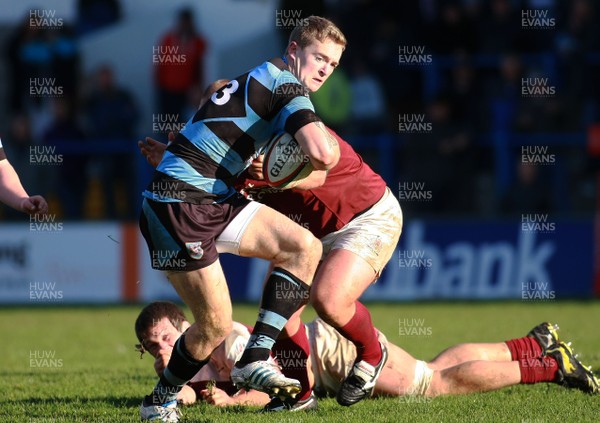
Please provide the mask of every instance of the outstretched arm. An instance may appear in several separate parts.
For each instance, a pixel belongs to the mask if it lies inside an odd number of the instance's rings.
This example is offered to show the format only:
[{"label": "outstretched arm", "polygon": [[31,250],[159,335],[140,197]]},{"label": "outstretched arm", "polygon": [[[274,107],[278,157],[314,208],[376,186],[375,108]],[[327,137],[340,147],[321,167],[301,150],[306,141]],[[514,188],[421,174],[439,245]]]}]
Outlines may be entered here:
[{"label": "outstretched arm", "polygon": [[[146,137],[144,141],[138,141],[138,147],[141,153],[152,167],[156,168],[162,159],[164,152],[167,148],[167,144],[165,144],[150,137]],[[169,142],[172,142],[175,138],[175,134],[171,131],[168,135]]]},{"label": "outstretched arm", "polygon": [[29,196],[23,187],[19,178],[13,166],[9,163],[7,159],[2,159],[0,162],[0,201],[19,211],[32,215],[35,214],[45,214],[48,210],[48,206],[46,200],[40,195]]},{"label": "outstretched arm", "polygon": [[207,403],[217,406],[229,406],[234,405],[257,406],[266,405],[270,400],[269,396],[265,393],[254,390],[241,390],[232,396],[230,396],[224,391],[218,388],[214,387],[211,390],[207,389],[200,391],[200,394]]}]

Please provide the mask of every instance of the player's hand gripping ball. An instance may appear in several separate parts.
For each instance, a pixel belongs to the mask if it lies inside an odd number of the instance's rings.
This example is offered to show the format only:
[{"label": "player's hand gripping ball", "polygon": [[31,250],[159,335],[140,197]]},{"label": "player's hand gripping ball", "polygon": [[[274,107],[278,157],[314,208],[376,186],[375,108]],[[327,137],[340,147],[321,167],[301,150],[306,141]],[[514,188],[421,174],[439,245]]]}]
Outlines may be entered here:
[{"label": "player's hand gripping ball", "polygon": [[309,158],[304,152],[298,142],[289,134],[285,132],[276,135],[272,138],[268,145],[263,164],[263,174],[266,181],[269,185],[281,189],[289,189],[296,186],[312,172],[313,168]]}]

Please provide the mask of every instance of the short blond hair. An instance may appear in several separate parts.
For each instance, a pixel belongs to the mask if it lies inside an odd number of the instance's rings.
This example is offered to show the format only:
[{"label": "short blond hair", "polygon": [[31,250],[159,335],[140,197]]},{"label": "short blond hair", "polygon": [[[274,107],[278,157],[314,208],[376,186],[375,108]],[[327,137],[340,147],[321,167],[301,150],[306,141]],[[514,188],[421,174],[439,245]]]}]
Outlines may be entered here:
[{"label": "short blond hair", "polygon": [[342,46],[342,50],[346,48],[347,41],[341,30],[331,21],[325,18],[317,16],[310,16],[304,20],[303,24],[296,26],[292,31],[290,35],[288,45],[293,41],[297,43],[301,48],[305,48],[316,40],[323,42],[328,39]]}]

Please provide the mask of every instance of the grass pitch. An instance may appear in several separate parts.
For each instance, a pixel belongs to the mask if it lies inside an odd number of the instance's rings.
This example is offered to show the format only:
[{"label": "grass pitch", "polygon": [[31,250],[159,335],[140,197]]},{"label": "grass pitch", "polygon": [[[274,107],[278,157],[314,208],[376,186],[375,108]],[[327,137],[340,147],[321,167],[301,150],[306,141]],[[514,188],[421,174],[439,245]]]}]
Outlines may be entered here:
[{"label": "grass pitch", "polygon": [[[135,341],[133,323],[141,306],[115,307],[64,307],[6,308],[0,311],[0,332],[4,349],[0,369],[0,422],[139,422],[138,408],[144,395],[150,392],[156,380],[149,355],[141,359],[133,348]],[[339,407],[334,399],[321,400],[319,411],[312,413],[282,413],[266,415],[256,413],[257,409],[236,407],[222,409],[201,404],[183,408],[184,422],[428,422],[600,422],[600,396],[591,396],[551,384],[521,385],[495,392],[429,399],[412,398],[369,399],[349,408]],[[531,302],[380,304],[369,304],[376,326],[384,332],[390,341],[401,346],[418,358],[429,359],[448,346],[462,342],[492,342],[521,337],[542,320],[559,323],[561,339],[571,341],[583,362],[600,369],[600,302],[554,302]],[[234,319],[253,325],[257,305],[235,305]],[[305,320],[314,317],[314,313],[306,312]]]}]

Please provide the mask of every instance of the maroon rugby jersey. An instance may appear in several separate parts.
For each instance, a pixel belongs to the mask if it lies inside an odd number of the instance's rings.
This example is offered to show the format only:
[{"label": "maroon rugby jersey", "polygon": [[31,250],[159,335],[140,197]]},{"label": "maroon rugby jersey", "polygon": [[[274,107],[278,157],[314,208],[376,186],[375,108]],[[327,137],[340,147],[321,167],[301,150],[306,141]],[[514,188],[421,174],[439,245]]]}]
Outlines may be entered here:
[{"label": "maroon rugby jersey", "polygon": [[308,190],[295,189],[281,190],[270,188],[263,188],[259,190],[248,189],[248,184],[253,184],[254,188],[265,187],[266,182],[251,180],[245,172],[246,178],[238,182],[238,188],[245,187],[244,191],[254,199],[275,209],[309,230],[318,238],[340,229],[344,226],[357,214],[369,208],[382,198],[386,188],[386,182],[367,165],[348,143],[343,140],[332,130],[328,128],[331,134],[336,137],[340,147],[340,159],[337,165],[329,171],[325,183],[320,187]]}]

